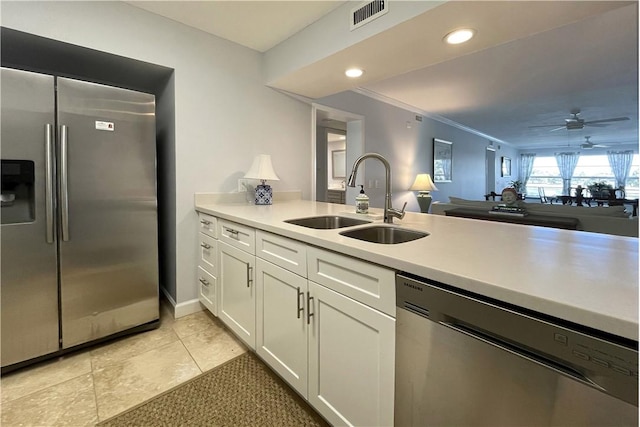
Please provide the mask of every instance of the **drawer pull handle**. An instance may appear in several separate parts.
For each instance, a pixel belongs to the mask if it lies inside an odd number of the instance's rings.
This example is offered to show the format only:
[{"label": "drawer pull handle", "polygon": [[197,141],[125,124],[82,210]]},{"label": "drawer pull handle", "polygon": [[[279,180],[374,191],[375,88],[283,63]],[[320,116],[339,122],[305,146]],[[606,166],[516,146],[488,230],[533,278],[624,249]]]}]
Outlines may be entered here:
[{"label": "drawer pull handle", "polygon": [[311,318],[314,314],[312,311],[312,302],[314,298],[310,295],[310,292],[307,292],[307,323],[309,326],[311,319]]},{"label": "drawer pull handle", "polygon": [[210,225],[211,223],[210,221],[206,220],[200,220],[200,223],[206,226]]},{"label": "drawer pull handle", "polygon": [[199,281],[204,285],[208,287],[211,284],[208,281],[202,278],[199,278]]},{"label": "drawer pull handle", "polygon": [[[304,310],[304,306],[303,308],[304,302],[304,293],[300,291],[300,287],[297,287],[297,318],[300,319],[301,317],[301,312],[305,311]],[[302,296],[302,304],[301,301],[300,296],[301,298]]]},{"label": "drawer pull handle", "polygon": [[209,244],[205,243],[201,243],[201,247],[203,247],[205,249],[209,249],[212,247]]},{"label": "drawer pull handle", "polygon": [[228,234],[229,232],[230,237],[237,239],[238,239],[238,234],[240,233],[236,230],[231,229],[227,228],[226,230]]},{"label": "drawer pull handle", "polygon": [[251,285],[253,281],[252,277],[252,273],[253,267],[248,264],[247,265],[247,287],[249,288]]}]

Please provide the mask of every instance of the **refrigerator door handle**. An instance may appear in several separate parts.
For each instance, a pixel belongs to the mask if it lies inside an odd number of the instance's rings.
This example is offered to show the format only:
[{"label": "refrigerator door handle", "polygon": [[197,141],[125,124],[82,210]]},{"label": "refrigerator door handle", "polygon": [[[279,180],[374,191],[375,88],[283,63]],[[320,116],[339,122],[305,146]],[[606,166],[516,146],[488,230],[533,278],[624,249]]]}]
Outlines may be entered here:
[{"label": "refrigerator door handle", "polygon": [[68,177],[67,172],[68,168],[67,161],[68,127],[64,125],[61,125],[60,134],[60,188],[61,220],[62,241],[69,241],[69,224],[68,195]]},{"label": "refrigerator door handle", "polygon": [[53,195],[54,191],[53,174],[53,128],[51,124],[46,124],[45,127],[45,206],[46,228],[46,243],[54,243],[54,212]]}]

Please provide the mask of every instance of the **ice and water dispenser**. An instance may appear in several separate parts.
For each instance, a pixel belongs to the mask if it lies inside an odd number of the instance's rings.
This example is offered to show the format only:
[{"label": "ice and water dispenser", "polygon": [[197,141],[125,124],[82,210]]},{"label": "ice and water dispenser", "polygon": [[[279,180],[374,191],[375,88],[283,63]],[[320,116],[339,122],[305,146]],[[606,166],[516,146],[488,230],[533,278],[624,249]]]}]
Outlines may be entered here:
[{"label": "ice and water dispenser", "polygon": [[1,199],[0,222],[3,224],[8,224],[32,222],[35,220],[35,166],[33,161],[25,160],[3,160],[1,162]]}]

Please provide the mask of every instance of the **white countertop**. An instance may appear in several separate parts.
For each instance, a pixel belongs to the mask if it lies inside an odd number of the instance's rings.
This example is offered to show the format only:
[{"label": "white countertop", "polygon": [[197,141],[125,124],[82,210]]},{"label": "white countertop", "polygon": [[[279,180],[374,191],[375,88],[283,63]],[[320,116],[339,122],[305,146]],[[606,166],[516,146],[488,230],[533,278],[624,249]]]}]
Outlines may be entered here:
[{"label": "white countertop", "polygon": [[[343,229],[317,230],[285,223],[284,220],[320,215],[344,215],[354,207],[319,202],[296,200],[292,201],[276,201],[274,205],[260,206],[245,204],[216,204],[205,202],[196,203],[196,210],[256,228],[286,236],[306,243],[434,280],[489,297],[630,339],[638,341],[638,321],[639,251],[638,239],[601,234],[414,213],[407,213],[403,220],[394,219],[395,226],[429,232],[428,237],[405,243],[389,245],[371,243],[341,236]],[[382,214],[382,209],[372,209],[374,213]]]}]

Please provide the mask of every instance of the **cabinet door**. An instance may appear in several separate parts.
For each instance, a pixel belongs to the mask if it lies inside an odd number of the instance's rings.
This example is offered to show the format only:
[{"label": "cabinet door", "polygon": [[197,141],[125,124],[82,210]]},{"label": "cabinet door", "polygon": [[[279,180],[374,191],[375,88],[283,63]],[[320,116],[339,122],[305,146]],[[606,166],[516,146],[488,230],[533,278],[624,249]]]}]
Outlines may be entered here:
[{"label": "cabinet door", "polygon": [[299,392],[303,397],[307,398],[307,319],[305,306],[307,293],[307,280],[304,278],[259,258],[256,258],[257,314],[256,324],[257,332],[256,352],[287,382]]},{"label": "cabinet door", "polygon": [[218,264],[219,272],[218,283],[219,293],[219,317],[231,330],[251,348],[255,350],[255,299],[254,270],[255,256],[242,251],[223,242],[218,242],[219,260]]},{"label": "cabinet door", "polygon": [[218,315],[217,302],[217,278],[204,269],[201,265],[198,268],[198,278],[199,294],[198,292],[199,301],[210,311],[216,316]]},{"label": "cabinet door", "polygon": [[393,426],[394,393],[395,319],[316,283],[309,281],[309,290],[313,299],[311,328],[309,336],[309,402],[334,425],[377,426]]}]

